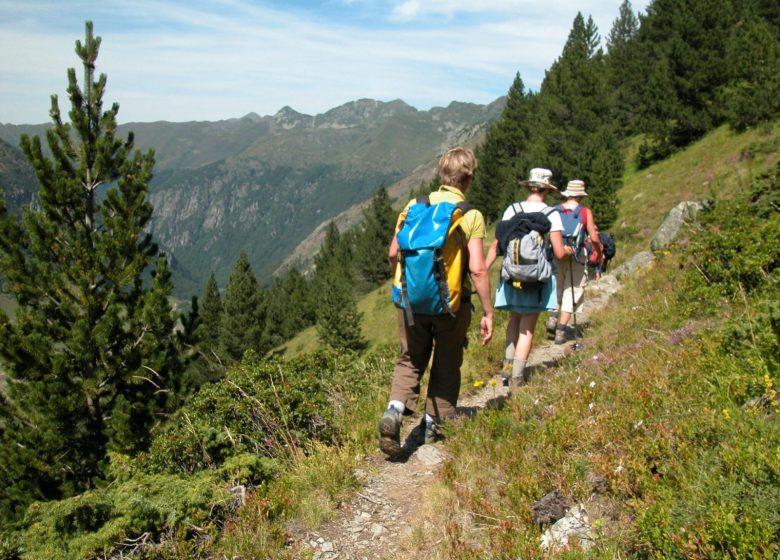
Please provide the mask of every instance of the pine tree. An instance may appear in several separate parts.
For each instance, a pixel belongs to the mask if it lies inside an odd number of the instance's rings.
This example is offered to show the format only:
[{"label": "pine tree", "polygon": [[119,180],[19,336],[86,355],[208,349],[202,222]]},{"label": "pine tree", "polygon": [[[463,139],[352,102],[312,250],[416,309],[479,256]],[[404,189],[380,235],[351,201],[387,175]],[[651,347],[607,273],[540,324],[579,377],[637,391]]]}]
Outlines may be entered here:
[{"label": "pine tree", "polygon": [[0,315],[0,355],[8,383],[7,395],[0,404],[0,483],[7,491],[2,514],[18,513],[29,500],[59,498],[93,486],[101,477],[108,450],[132,453],[148,445],[150,428],[175,402],[182,369],[172,310],[168,300],[172,287],[166,261],[146,231],[153,210],[146,197],[154,163],[154,152],[133,151],[133,133],[124,140],[116,136],[117,103],[104,112],[102,101],[107,76],[94,77],[100,38],[93,36],[93,24],[87,21],[85,42],[76,41],[76,52],[84,66],[83,90],[79,86],[74,68],[69,70],[70,125],[63,122],[56,95],[52,96],[51,111],[53,125],[46,135],[52,158],[44,156],[40,138],[22,136],[21,148],[35,171],[40,187],[40,210],[26,210],[21,221],[5,214],[0,221],[0,277],[6,279],[2,288],[18,302],[15,323]]},{"label": "pine tree", "polygon": [[612,118],[615,122],[617,131],[621,138],[634,134],[637,130],[637,107],[639,100],[634,84],[644,77],[646,61],[639,58],[635,38],[639,29],[639,21],[633,10],[630,0],[624,0],[619,9],[619,17],[614,21],[607,40],[608,54],[606,59],[609,76],[609,84],[612,96],[613,112]]},{"label": "pine tree", "polygon": [[723,122],[724,115],[717,101],[718,91],[728,82],[729,70],[726,64],[726,43],[733,27],[742,25],[742,0],[654,0],[649,6],[637,35],[638,57],[644,61],[645,73],[637,76],[633,85],[640,94],[641,130],[648,135],[640,153],[640,163],[644,165],[661,158],[699,138],[704,133]]},{"label": "pine tree", "polygon": [[283,285],[287,306],[284,327],[284,332],[288,339],[305,328],[316,323],[315,302],[311,300],[316,297],[315,290],[311,290],[311,281],[304,276],[296,267],[289,269],[283,280]]},{"label": "pine tree", "polygon": [[544,147],[544,160],[554,172],[557,180],[562,186],[570,179],[584,179],[589,194],[588,203],[593,209],[597,222],[602,229],[607,229],[616,216],[616,191],[620,187],[623,170],[623,160],[614,125],[611,119],[612,109],[604,57],[600,49],[598,32],[591,18],[586,20],[578,13],[560,58],[548,70],[539,95],[540,123],[537,142]]},{"label": "pine tree", "polygon": [[225,293],[224,310],[220,327],[220,346],[222,354],[230,361],[240,361],[247,350],[253,350],[262,356],[269,348],[264,336],[266,304],[264,295],[253,272],[246,254],[242,251],[229,278]]},{"label": "pine tree", "polygon": [[391,203],[386,187],[382,184],[375,194],[370,205],[363,213],[364,219],[361,225],[361,231],[356,240],[355,255],[357,266],[362,278],[373,288],[387,280],[390,276],[390,269],[387,258],[387,250],[393,236],[396,216]]},{"label": "pine tree", "polygon": [[288,296],[282,279],[276,278],[266,294],[267,304],[263,337],[270,349],[276,348],[285,342],[292,335],[288,329],[288,317],[289,311]]},{"label": "pine tree", "polygon": [[320,299],[317,309],[317,330],[320,341],[323,345],[338,351],[361,351],[367,346],[361,331],[361,324],[362,314],[358,311],[354,289],[347,273],[335,266],[326,268],[319,280],[318,292]]},{"label": "pine tree", "polygon": [[200,316],[202,327],[202,333],[201,338],[206,345],[215,349],[219,344],[219,330],[222,323],[222,315],[224,311],[222,304],[222,296],[219,295],[219,286],[217,286],[217,280],[212,272],[204,289],[200,305]]},{"label": "pine tree", "polygon": [[315,259],[316,269],[314,283],[317,300],[315,308],[318,334],[322,345],[342,351],[347,350],[362,350],[366,345],[361,333],[360,321],[362,316],[357,310],[356,291],[352,261],[351,234],[342,235],[333,220],[327,225],[325,238]]},{"label": "pine tree", "polygon": [[200,317],[200,326],[198,334],[199,342],[199,351],[207,363],[219,363],[220,334],[224,311],[222,300],[213,272],[208,279],[199,307]]},{"label": "pine tree", "polygon": [[518,181],[526,178],[529,169],[538,163],[534,162],[537,155],[531,141],[534,118],[534,96],[525,93],[522,80],[518,72],[508,93],[506,103],[500,119],[491,126],[483,142],[477,149],[478,169],[468,195],[469,201],[482,211],[489,222],[497,220],[508,204],[516,200],[519,191]]},{"label": "pine tree", "polygon": [[780,36],[767,20],[752,16],[734,28],[729,36],[726,47],[726,65],[729,70],[729,83],[720,90],[719,95],[728,122],[735,130],[740,131],[773,119],[780,115]]},{"label": "pine tree", "polygon": [[342,241],[342,235],[335,222],[331,220],[327,225],[325,231],[325,237],[314,260],[316,274],[319,276],[332,266],[336,266],[343,267],[348,265],[347,261],[351,249]]}]

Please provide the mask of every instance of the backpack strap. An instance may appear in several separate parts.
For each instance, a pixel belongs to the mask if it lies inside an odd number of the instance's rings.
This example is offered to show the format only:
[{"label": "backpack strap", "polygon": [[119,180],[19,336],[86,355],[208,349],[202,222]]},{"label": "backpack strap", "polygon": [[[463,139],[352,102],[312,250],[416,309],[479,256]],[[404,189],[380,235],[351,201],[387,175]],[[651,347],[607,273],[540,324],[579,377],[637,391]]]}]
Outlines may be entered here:
[{"label": "backpack strap", "polygon": [[400,297],[407,323],[410,327],[414,325],[414,320],[410,302],[408,297],[408,293],[406,279],[406,275],[404,271],[405,262],[403,250],[399,254],[399,265],[401,268],[401,272],[400,276],[401,280],[401,290]]},{"label": "backpack strap", "polygon": [[[461,284],[464,285],[464,280],[469,276],[469,269],[468,265],[470,257],[468,243],[463,239],[464,242],[462,247],[463,255],[466,264],[463,268]],[[473,205],[465,201],[457,203],[457,208],[461,209],[463,218],[471,210],[476,209]],[[460,233],[465,237],[465,233],[459,224]],[[465,295],[465,291],[461,292]]]}]

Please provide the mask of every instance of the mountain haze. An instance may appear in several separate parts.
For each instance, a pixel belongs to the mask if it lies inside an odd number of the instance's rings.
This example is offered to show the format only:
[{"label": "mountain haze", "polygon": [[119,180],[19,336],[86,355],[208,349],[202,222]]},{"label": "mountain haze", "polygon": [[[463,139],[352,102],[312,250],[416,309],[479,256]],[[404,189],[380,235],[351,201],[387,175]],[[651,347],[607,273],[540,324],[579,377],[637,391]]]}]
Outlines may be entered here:
[{"label": "mountain haze", "polygon": [[20,150],[0,138],[0,185],[6,207],[12,212],[18,212],[22,206],[27,205],[35,200],[36,187],[36,180],[33,172]]},{"label": "mountain haze", "polygon": [[[488,105],[453,102],[449,106],[420,111],[399,100],[384,102],[367,99],[350,102],[316,116],[302,114],[286,106],[272,116],[247,115],[241,118],[215,122],[166,123],[131,123],[120,126],[122,136],[132,129],[138,149],[155,149],[156,163],[150,198],[155,210],[151,229],[157,244],[170,256],[179,295],[200,293],[211,270],[223,286],[240,252],[245,251],[260,281],[267,282],[272,274],[317,227],[350,208],[369,199],[380,185],[393,185],[424,165],[429,167],[442,152],[456,144],[473,143],[502,112],[503,98]],[[0,125],[0,138],[16,146],[22,133],[43,135],[48,125]]]}]

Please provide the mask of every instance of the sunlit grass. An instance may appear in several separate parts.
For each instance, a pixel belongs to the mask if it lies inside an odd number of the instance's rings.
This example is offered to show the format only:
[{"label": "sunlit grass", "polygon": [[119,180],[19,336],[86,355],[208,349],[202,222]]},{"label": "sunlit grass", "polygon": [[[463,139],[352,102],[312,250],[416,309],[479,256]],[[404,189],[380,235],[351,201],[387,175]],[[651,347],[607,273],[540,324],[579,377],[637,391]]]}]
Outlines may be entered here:
[{"label": "sunlit grass", "polygon": [[[780,502],[780,470],[778,411],[760,412],[739,406],[744,384],[762,385],[769,395],[779,381],[772,376],[749,379],[749,369],[734,378],[735,361],[721,354],[714,330],[731,316],[750,316],[749,308],[722,308],[716,318],[687,316],[678,304],[681,265],[675,248],[657,256],[653,269],[639,277],[626,279],[624,288],[592,319],[583,348],[558,367],[538,374],[500,410],[487,410],[447,431],[447,451],[454,457],[443,468],[439,481],[426,491],[412,535],[400,543],[402,550],[434,559],[539,558],[541,529],[533,524],[532,505],[553,488],[561,491],[570,503],[588,503],[597,544],[589,553],[571,557],[614,558],[632,556],[672,557],[680,550],[690,550],[690,557],[716,557],[720,546],[733,547],[720,557],[770,557],[780,551],[764,547],[780,524],[774,505]],[[728,199],[747,186],[750,177],[778,160],[780,124],[768,135],[754,131],[737,136],[721,128],[685,151],[646,170],[627,172],[616,228],[619,261],[649,247],[649,241],[669,210],[682,200]],[[321,523],[329,503],[352,488],[350,457],[373,451],[375,424],[390,388],[378,381],[375,395],[362,405],[351,426],[356,433],[352,455],[340,448],[310,472],[301,472],[292,477],[312,493],[311,513],[299,512],[309,525]],[[507,313],[496,312],[493,343],[482,348],[478,334],[481,311],[477,299],[463,366],[462,396],[482,388],[500,368]],[[395,313],[386,288],[379,288],[358,303],[364,315],[364,332],[372,345],[387,342],[384,382],[390,382],[397,332]],[[291,351],[317,341],[311,333],[288,345]],[[537,327],[538,340],[544,340],[544,313]],[[496,267],[490,272],[494,289],[497,276]]]}]

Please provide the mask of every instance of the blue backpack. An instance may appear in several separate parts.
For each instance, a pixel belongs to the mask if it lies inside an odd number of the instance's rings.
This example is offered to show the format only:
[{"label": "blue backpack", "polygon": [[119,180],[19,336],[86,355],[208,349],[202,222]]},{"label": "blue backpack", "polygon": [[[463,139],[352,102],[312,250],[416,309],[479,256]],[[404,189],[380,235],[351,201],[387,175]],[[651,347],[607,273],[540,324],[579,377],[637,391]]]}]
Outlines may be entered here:
[{"label": "blue backpack", "polygon": [[584,248],[586,235],[585,226],[582,214],[583,206],[578,205],[573,209],[568,209],[559,204],[555,207],[559,212],[563,228],[562,232],[564,244],[575,248],[575,259],[581,256]]},{"label": "blue backpack", "polygon": [[408,324],[414,324],[413,314],[432,315],[448,314],[454,316],[463,300],[463,279],[468,270],[468,252],[465,238],[459,227],[462,218],[472,207],[466,202],[457,203],[443,202],[431,204],[428,196],[421,196],[410,207],[396,236],[400,251],[399,260],[393,285],[393,303],[405,310]]}]

